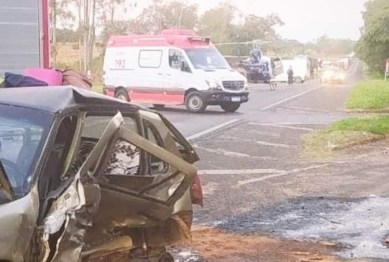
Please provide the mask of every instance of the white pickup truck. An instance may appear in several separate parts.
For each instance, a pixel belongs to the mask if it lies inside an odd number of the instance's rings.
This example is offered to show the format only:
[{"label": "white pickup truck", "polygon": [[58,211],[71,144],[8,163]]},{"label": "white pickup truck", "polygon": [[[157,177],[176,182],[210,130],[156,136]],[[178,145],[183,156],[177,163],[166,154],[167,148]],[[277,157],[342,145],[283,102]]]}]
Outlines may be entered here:
[{"label": "white pickup truck", "polygon": [[50,44],[49,33],[49,23],[48,0],[1,0],[0,5],[0,77],[4,76],[4,72],[21,73],[27,68],[36,67],[41,67],[48,68],[50,63],[50,53],[49,48]]}]

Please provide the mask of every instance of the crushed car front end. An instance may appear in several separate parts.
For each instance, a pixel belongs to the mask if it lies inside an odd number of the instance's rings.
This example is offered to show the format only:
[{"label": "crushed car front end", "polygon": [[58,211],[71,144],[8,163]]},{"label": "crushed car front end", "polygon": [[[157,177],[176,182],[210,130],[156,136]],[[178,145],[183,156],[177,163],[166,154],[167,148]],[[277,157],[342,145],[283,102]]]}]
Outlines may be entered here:
[{"label": "crushed car front end", "polygon": [[[0,206],[0,226],[8,229],[0,231],[0,261],[93,261],[97,260],[116,261],[119,256],[134,261],[147,257],[156,261],[167,255],[166,247],[180,241],[189,240],[194,204],[202,205],[201,183],[192,164],[199,160],[196,152],[171,123],[158,113],[89,92],[69,87],[59,87],[58,90],[39,88],[13,91],[38,96],[34,101],[20,103],[12,100],[12,90],[2,91],[4,104],[11,104],[12,109],[23,108],[48,115],[45,127],[33,125],[30,131],[22,134],[23,139],[14,138],[26,152],[15,152],[9,145],[1,140],[1,148],[8,151],[8,156],[0,155],[3,166],[1,185],[3,196]],[[32,137],[34,146],[24,142],[24,137]]]}]

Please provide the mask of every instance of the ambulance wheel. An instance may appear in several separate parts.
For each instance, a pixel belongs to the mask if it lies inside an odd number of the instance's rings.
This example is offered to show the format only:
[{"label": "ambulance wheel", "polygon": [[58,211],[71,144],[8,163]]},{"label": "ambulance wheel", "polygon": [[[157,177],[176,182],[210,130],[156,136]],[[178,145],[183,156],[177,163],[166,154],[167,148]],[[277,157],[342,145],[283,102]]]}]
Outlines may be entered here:
[{"label": "ambulance wheel", "polygon": [[125,101],[129,101],[127,92],[123,89],[119,89],[115,94],[115,97],[120,100]]},{"label": "ambulance wheel", "polygon": [[239,103],[225,103],[220,105],[222,109],[226,112],[227,112],[231,113],[236,111],[240,108],[241,104]]},{"label": "ambulance wheel", "polygon": [[203,99],[200,93],[196,91],[192,91],[194,92],[191,92],[186,96],[185,103],[187,109],[191,112],[195,113],[199,113],[204,112],[207,106],[206,102]]}]

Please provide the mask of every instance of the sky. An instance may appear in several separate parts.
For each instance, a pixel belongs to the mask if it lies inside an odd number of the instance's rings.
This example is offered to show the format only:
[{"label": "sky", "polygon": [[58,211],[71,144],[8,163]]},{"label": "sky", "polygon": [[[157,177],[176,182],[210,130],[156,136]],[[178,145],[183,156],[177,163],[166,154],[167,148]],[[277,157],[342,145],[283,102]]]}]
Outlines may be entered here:
[{"label": "sky", "polygon": [[[360,35],[360,29],[363,25],[362,14],[366,0],[230,0],[231,4],[235,5],[246,14],[255,14],[261,16],[265,16],[276,12],[284,22],[284,26],[277,28],[277,32],[284,38],[293,39],[303,42],[311,41],[325,34],[330,37],[335,38],[349,38],[355,40],[359,39]],[[199,12],[202,13],[224,1],[225,0],[178,0],[183,2],[195,3],[199,5]],[[138,8],[144,7],[152,1],[150,0],[142,0],[138,2]]]}]

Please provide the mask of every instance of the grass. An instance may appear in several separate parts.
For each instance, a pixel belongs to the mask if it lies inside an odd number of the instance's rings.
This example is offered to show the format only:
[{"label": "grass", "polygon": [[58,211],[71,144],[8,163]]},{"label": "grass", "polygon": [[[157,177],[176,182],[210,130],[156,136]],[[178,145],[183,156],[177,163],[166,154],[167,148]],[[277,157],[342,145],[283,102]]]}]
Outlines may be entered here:
[{"label": "grass", "polygon": [[389,108],[389,80],[387,83],[383,80],[368,80],[357,83],[351,92],[351,94],[346,103],[346,108],[349,109],[372,110],[377,109],[382,109]]},{"label": "grass", "polygon": [[337,122],[330,126],[328,130],[331,132],[342,131],[357,131],[366,132],[378,135],[385,135],[389,133],[389,115],[379,115],[381,116],[350,118],[342,120]]},{"label": "grass", "polygon": [[382,115],[378,116],[357,118],[351,118],[339,121],[327,128],[308,134],[303,138],[304,144],[304,150],[305,156],[312,158],[325,159],[330,157],[333,155],[334,149],[338,149],[344,146],[351,146],[361,144],[370,141],[375,141],[384,138],[389,132],[389,115]]}]

